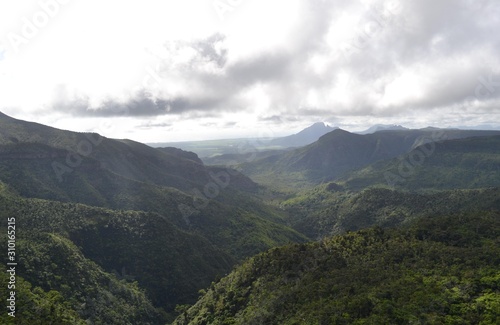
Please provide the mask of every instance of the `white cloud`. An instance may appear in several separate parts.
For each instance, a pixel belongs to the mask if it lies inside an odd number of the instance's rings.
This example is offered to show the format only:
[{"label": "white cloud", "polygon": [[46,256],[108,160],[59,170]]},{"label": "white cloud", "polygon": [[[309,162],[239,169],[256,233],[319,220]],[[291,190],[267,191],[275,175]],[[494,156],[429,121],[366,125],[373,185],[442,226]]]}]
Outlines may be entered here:
[{"label": "white cloud", "polygon": [[[167,131],[171,138],[248,134],[263,125],[273,125],[278,131],[303,126],[318,120],[329,120],[336,124],[361,128],[373,123],[409,123],[408,126],[433,125],[497,124],[500,71],[500,42],[496,36],[500,26],[500,3],[492,0],[454,0],[407,2],[396,0],[358,1],[337,0],[221,1],[109,1],[39,0],[0,4],[0,70],[0,110],[19,118],[34,119],[49,124],[77,129],[97,127],[108,119],[122,116],[118,127],[105,129],[108,136],[129,137],[144,141],[161,140]],[[38,27],[34,36],[19,44],[19,52],[12,44],[12,34],[22,36],[44,13],[49,19]],[[222,20],[213,3],[227,4]]]}]

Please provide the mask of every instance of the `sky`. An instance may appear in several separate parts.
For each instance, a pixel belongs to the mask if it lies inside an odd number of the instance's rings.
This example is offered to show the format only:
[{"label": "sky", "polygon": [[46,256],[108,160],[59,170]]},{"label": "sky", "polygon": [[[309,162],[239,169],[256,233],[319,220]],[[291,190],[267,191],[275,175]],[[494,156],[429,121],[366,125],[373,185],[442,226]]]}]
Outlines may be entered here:
[{"label": "sky", "polygon": [[425,126],[500,129],[500,0],[428,0],[410,1],[388,0],[135,0],[64,0],[10,1],[0,0],[0,111],[13,117],[80,132],[96,132],[112,138],[127,138],[147,143],[247,137],[268,137],[288,135],[319,121],[351,131],[363,130],[375,124],[400,124],[414,129]]}]

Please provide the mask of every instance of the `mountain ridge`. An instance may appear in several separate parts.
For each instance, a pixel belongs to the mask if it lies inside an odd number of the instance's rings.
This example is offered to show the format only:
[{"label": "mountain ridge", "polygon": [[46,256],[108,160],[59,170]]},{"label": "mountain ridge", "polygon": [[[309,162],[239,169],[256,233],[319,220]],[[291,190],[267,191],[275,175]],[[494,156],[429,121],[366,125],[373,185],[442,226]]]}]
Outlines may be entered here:
[{"label": "mountain ridge", "polygon": [[[101,218],[94,220],[92,215],[86,215],[94,223],[85,227],[85,233],[72,233],[68,240],[84,249],[82,254],[107,271],[125,266],[135,272],[141,284],[149,293],[154,292],[152,302],[170,314],[178,303],[187,303],[196,298],[196,291],[217,275],[210,271],[218,263],[216,256],[229,257],[223,272],[239,261],[272,247],[294,242],[306,242],[308,238],[287,226],[282,212],[260,200],[256,194],[260,187],[250,179],[233,169],[205,166],[195,154],[172,148],[156,149],[134,141],[109,139],[96,134],[70,132],[5,117],[0,119],[0,180],[2,191],[8,189],[14,196],[23,198],[0,207],[0,214],[18,205],[31,205],[40,210],[39,215],[17,207],[18,214],[27,221],[49,211],[58,215],[64,215],[68,223],[72,215],[85,211],[79,204],[85,204]],[[145,271],[144,267],[133,264],[141,260],[140,247],[147,244],[156,255],[173,254],[160,248],[180,245],[179,241],[197,243],[205,249],[184,251],[198,258],[191,261],[204,261],[205,267],[192,268],[192,272],[181,272],[189,263],[189,256],[185,256],[177,262],[170,258],[168,267],[155,260],[155,256],[149,256],[151,272]],[[139,237],[127,237],[126,232],[132,229],[139,231],[150,222],[162,224],[148,230],[147,239]],[[57,223],[48,221],[46,233],[61,231]],[[164,228],[166,233],[178,234],[169,238],[154,232]],[[46,242],[41,243],[22,237],[33,245],[50,245]],[[162,267],[168,272],[168,281],[160,276]],[[110,255],[98,248],[106,247],[115,252]],[[129,218],[142,220],[138,223],[127,224]],[[30,283],[36,286],[41,284],[30,278]],[[135,247],[134,251],[127,252],[126,246]],[[168,271],[169,267],[177,268],[176,272]],[[37,205],[40,199],[49,200]],[[165,295],[170,290],[177,293]],[[108,223],[113,219],[113,227]]]},{"label": "mountain ridge", "polygon": [[323,122],[317,122],[295,134],[287,136],[274,139],[269,142],[273,145],[278,145],[286,148],[291,147],[299,147],[307,145],[316,141],[323,135],[336,129],[336,127],[331,127],[327,125]]},{"label": "mountain ridge", "polygon": [[354,190],[371,186],[388,186],[392,188],[415,191],[434,190],[442,190],[462,188],[476,188],[496,186],[500,183],[500,153],[497,149],[500,145],[500,135],[493,135],[449,140],[418,146],[409,152],[389,160],[379,161],[345,176],[339,181],[348,188]]},{"label": "mountain ridge", "polygon": [[[40,310],[55,323],[151,324],[172,321],[174,312],[179,313],[176,324],[259,324],[263,323],[298,324],[306,319],[318,324],[366,322],[381,323],[400,323],[410,315],[418,315],[420,323],[432,323],[441,308],[475,308],[485,315],[495,306],[497,287],[489,284],[498,272],[490,247],[498,247],[498,214],[500,203],[498,190],[500,131],[481,131],[429,128],[417,130],[385,130],[365,135],[352,133],[338,128],[321,136],[309,145],[284,151],[269,151],[249,155],[236,167],[206,166],[196,154],[173,147],[155,148],[127,139],[108,139],[97,134],[66,131],[14,119],[2,114],[0,118],[0,218],[7,229],[6,219],[16,218],[20,229],[17,239],[23,253],[18,275],[23,294],[46,302],[46,306],[23,310],[30,319]],[[407,182],[392,189],[380,181],[389,170]],[[416,264],[424,267],[419,282],[407,276]],[[473,299],[449,302],[455,290],[462,290]],[[405,161],[414,164],[413,174],[403,174],[398,165]],[[474,315],[455,313],[453,321],[464,319],[463,323],[478,320]],[[328,130],[325,124],[315,124],[309,130]],[[437,304],[424,302],[434,298],[447,303]],[[237,268],[221,281],[217,281],[237,264]],[[417,291],[400,290],[413,285]],[[445,278],[448,284],[442,286],[439,277]],[[393,274],[387,281],[379,275]],[[387,291],[394,299],[379,295]],[[312,239],[321,240],[315,243],[302,244]],[[398,266],[409,267],[399,274]],[[438,277],[428,277],[430,269]]]},{"label": "mountain ridge", "polygon": [[385,131],[392,130],[390,131],[399,130],[409,130],[409,128],[407,128],[401,125],[391,124],[376,124],[365,130],[360,132],[356,132],[356,133],[361,134],[370,134],[381,131]]},{"label": "mountain ridge", "polygon": [[500,135],[500,131],[487,131],[440,129],[404,130],[388,130],[364,135],[352,133],[341,129],[337,129],[322,136],[318,141],[306,146],[250,162],[245,163],[240,165],[242,172],[254,179],[264,184],[281,183],[291,186],[295,184],[317,184],[338,179],[346,173],[366,166],[377,161],[391,159],[408,152],[425,143],[433,143],[445,140],[494,135]]}]

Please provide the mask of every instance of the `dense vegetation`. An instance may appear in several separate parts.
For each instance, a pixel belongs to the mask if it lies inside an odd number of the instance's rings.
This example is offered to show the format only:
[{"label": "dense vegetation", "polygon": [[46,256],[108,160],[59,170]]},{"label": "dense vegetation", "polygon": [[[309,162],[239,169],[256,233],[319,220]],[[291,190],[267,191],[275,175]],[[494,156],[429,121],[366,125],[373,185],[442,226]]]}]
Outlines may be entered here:
[{"label": "dense vegetation", "polygon": [[[17,276],[16,285],[17,302],[16,309],[17,309],[15,318],[8,316],[6,312],[0,313],[0,324],[31,324],[36,325],[55,324],[68,325],[72,324],[83,325],[87,324],[78,314],[62,295],[57,291],[51,289],[48,293],[39,287],[34,287],[21,276]],[[6,272],[0,272],[0,294],[2,298],[9,296],[7,288],[9,277]]]},{"label": "dense vegetation", "polygon": [[316,239],[373,226],[392,227],[402,225],[420,217],[445,215],[458,213],[480,211],[495,209],[500,211],[500,188],[495,188],[468,190],[452,190],[433,193],[418,193],[404,192],[382,188],[369,188],[360,192],[345,191],[342,187],[334,183],[329,183],[306,191],[281,203],[281,207],[288,213],[290,225],[298,231]]},{"label": "dense vegetation", "polygon": [[[305,237],[273,222],[253,215],[249,212],[227,209],[214,201],[200,213],[191,216],[189,226],[184,230],[173,224],[171,215],[129,211],[117,211],[72,203],[64,203],[34,199],[23,199],[11,194],[2,184],[3,192],[0,196],[0,217],[3,223],[10,217],[15,217],[21,230],[18,249],[25,257],[21,262],[20,275],[36,286],[59,292],[65,300],[73,301],[72,308],[76,310],[83,319],[93,319],[97,325],[100,318],[91,312],[77,307],[84,303],[93,307],[103,294],[88,295],[103,288],[109,297],[108,285],[113,274],[127,281],[136,281],[155,306],[172,313],[177,304],[193,303],[196,299],[198,290],[208,286],[212,280],[227,273],[238,259],[249,256],[272,247],[296,241],[305,241]],[[141,322],[126,317],[137,317],[148,324],[147,318],[140,318],[138,309],[129,307],[124,303],[119,306],[106,301],[109,310],[97,312],[104,317],[113,318],[112,313],[125,308],[129,313],[120,313],[123,317],[116,317],[116,324],[138,324]],[[108,273],[90,283],[83,283],[70,279],[69,275],[76,275],[84,280],[93,279],[96,267]],[[56,240],[73,250],[66,249],[70,255],[51,248]],[[161,321],[167,319],[156,311],[152,315]],[[79,263],[85,259],[90,263]],[[51,254],[58,255],[57,261]],[[49,274],[53,279],[45,279]],[[82,256],[75,260],[74,255]],[[75,268],[83,272],[74,272]],[[80,292],[82,286],[86,289]]]},{"label": "dense vegetation", "polygon": [[[177,304],[194,303],[198,290],[208,285],[211,280],[228,272],[237,261],[273,247],[293,242],[305,242],[308,238],[285,226],[283,214],[261,202],[254,194],[258,186],[248,178],[227,168],[206,167],[195,154],[172,148],[155,149],[133,141],[108,139],[95,134],[87,134],[58,130],[34,123],[21,121],[2,115],[0,119],[0,177],[4,194],[0,195],[0,215],[4,223],[7,216],[19,217],[19,226],[23,231],[20,249],[50,245],[46,238],[59,238],[69,245],[75,245],[81,255],[109,274],[117,274],[131,280],[135,280],[155,306],[171,314]],[[39,275],[38,267],[23,269],[21,275],[35,286],[60,292],[55,280],[47,284]],[[79,296],[78,290],[70,286],[65,298],[70,299],[68,291]],[[65,272],[58,275],[60,284],[66,284]],[[49,273],[59,274],[50,265],[45,267]],[[22,266],[34,265],[33,261],[25,260]],[[33,254],[39,257],[44,251],[33,250]],[[89,319],[87,315],[77,308],[80,316]],[[92,264],[84,264],[81,268],[91,268]],[[42,258],[50,262],[49,254]]]},{"label": "dense vegetation", "polygon": [[338,236],[315,243],[276,248],[253,257],[219,282],[213,284],[194,306],[185,310],[173,324],[405,324],[498,324],[500,317],[500,214],[496,212],[479,213],[420,219],[409,227],[390,230],[375,228]]},{"label": "dense vegetation", "polygon": [[[294,242],[304,242],[307,238],[284,225],[284,216],[275,209],[264,204],[254,194],[258,189],[256,184],[244,175],[226,168],[205,167],[194,154],[171,148],[154,149],[139,143],[106,139],[96,146],[88,157],[80,156],[81,161],[59,179],[53,167],[55,162],[69,169],[65,163],[68,156],[72,157],[79,154],[66,148],[78,148],[81,141],[87,141],[85,135],[48,128],[40,125],[6,118],[0,121],[6,128],[0,135],[5,135],[0,140],[8,144],[0,145],[0,179],[19,195],[26,197],[78,203],[118,210],[133,210],[154,212],[183,230],[202,236],[237,259],[245,258],[274,246]],[[12,139],[21,139],[16,141],[34,141],[40,137],[40,142],[22,142],[14,143]],[[11,137],[5,136],[9,128],[13,129]]]},{"label": "dense vegetation", "polygon": [[[499,284],[500,138],[497,132],[426,129],[387,131],[360,136],[338,129],[323,136],[319,141],[298,149],[245,154],[238,153],[212,158],[212,163],[242,163],[239,168],[267,186],[263,186],[230,167],[205,166],[196,154],[173,148],[152,148],[134,141],[108,139],[99,135],[58,130],[34,123],[16,120],[0,113],[0,220],[5,230],[8,218],[17,218],[17,322],[1,313],[1,324],[165,324],[175,320],[174,324],[497,324],[500,320]],[[0,297],[7,297],[8,273],[0,274]],[[404,161],[410,161],[412,170],[400,168]],[[0,239],[6,244],[6,233]]]},{"label": "dense vegetation", "polygon": [[[216,248],[204,238],[184,232],[156,214],[128,211],[115,211],[75,204],[64,204],[56,202],[32,199],[22,199],[2,194],[0,198],[0,215],[3,225],[9,217],[15,217],[19,231],[17,238],[19,257],[18,274],[31,283],[47,291],[54,290],[60,293],[83,318],[107,324],[102,317],[114,318],[115,312],[124,317],[116,317],[116,324],[150,323],[155,318],[161,324],[166,318],[165,312],[156,311],[151,303],[168,311],[173,311],[175,304],[192,302],[196,297],[196,292],[216,277],[222,275],[229,270],[234,262],[233,258]],[[131,307],[142,299],[144,301],[136,308]]]},{"label": "dense vegetation", "polygon": [[[499,131],[475,131],[444,129],[430,129],[395,131],[384,131],[363,135],[355,134],[339,129],[333,131],[321,137],[318,141],[304,147],[248,162],[240,165],[242,171],[260,183],[279,189],[309,187],[325,182],[338,180],[353,172],[377,162],[386,160],[401,156],[424,144],[454,139],[464,139],[474,137],[500,135]],[[444,169],[454,166],[455,162],[453,158],[442,161]],[[464,154],[472,147],[467,144],[462,145],[459,140],[456,148],[462,148]],[[371,170],[361,176],[378,177],[378,170],[374,170],[372,175]],[[491,142],[488,147],[491,154],[498,154]],[[358,189],[374,183],[359,184]],[[421,157],[411,157],[411,162]],[[443,182],[445,183],[453,179],[447,178]],[[471,164],[463,167],[474,168]],[[429,151],[423,152],[426,158]],[[431,177],[435,177],[439,173],[434,173]],[[452,182],[449,188],[456,183]],[[435,160],[439,161],[437,154]]]},{"label": "dense vegetation", "polygon": [[461,188],[480,188],[500,185],[500,136],[491,136],[489,137],[477,137],[433,143],[417,147],[410,152],[395,159],[379,162],[346,176],[342,181],[347,188],[355,190],[374,185],[406,190],[419,191],[431,191]]}]

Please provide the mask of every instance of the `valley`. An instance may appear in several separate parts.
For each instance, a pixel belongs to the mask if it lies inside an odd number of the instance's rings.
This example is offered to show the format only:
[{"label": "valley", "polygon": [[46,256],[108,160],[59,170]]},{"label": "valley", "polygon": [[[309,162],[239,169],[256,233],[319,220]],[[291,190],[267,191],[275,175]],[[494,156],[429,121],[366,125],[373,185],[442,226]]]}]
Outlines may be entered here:
[{"label": "valley", "polygon": [[0,325],[500,325],[500,14],[500,0],[403,1],[399,0],[344,1],[340,0],[87,1],[35,0],[0,2],[0,239],[3,268],[0,274]]},{"label": "valley", "polygon": [[[9,219],[16,218],[18,263],[17,274],[17,324],[302,324],[332,324],[395,323],[494,324],[500,320],[500,239],[500,131],[423,128],[409,129],[399,126],[378,126],[359,134],[317,123],[299,133],[283,138],[254,140],[261,146],[251,145],[251,139],[223,140],[179,146],[152,146],[129,140],[110,139],[96,133],[77,133],[19,120],[0,113],[0,216],[5,230]],[[7,275],[2,273],[0,295],[7,297]],[[1,324],[14,324],[13,320],[2,313]],[[5,231],[1,237],[5,247],[8,239]],[[186,149],[197,147],[199,155]]]}]

